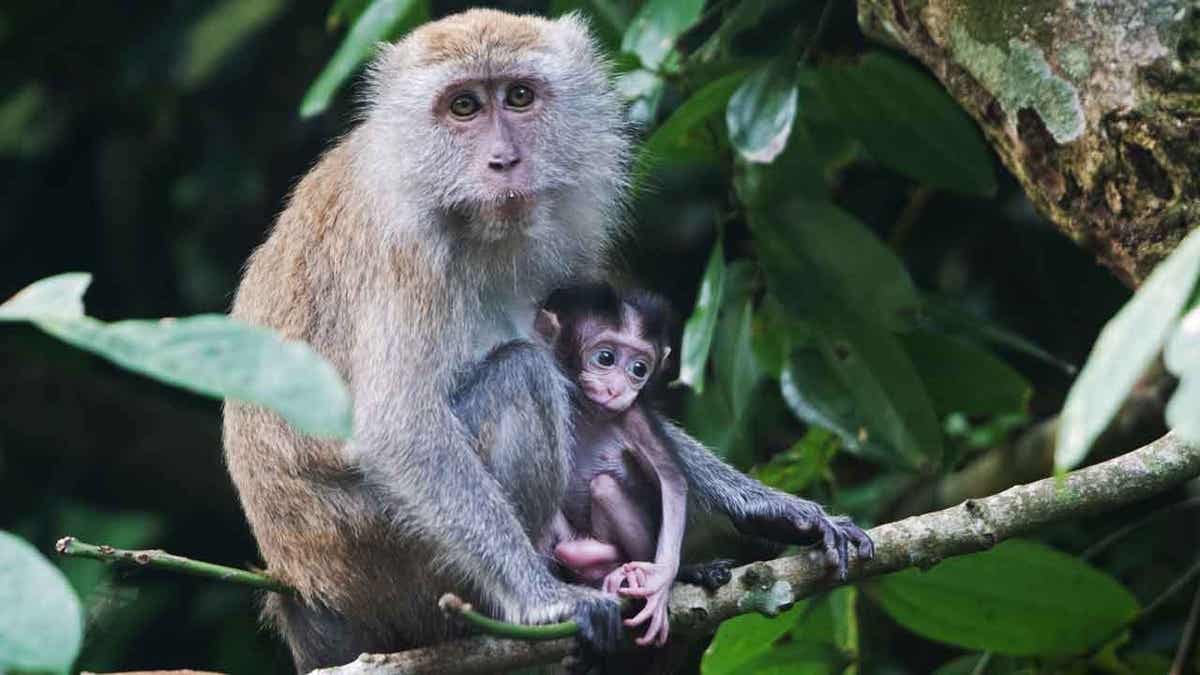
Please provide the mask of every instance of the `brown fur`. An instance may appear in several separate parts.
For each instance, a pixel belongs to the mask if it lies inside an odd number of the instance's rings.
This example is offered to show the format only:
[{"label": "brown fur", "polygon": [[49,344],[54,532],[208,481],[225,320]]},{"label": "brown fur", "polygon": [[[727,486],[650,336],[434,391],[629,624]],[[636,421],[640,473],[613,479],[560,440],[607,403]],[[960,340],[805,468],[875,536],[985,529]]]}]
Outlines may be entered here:
[{"label": "brown fur", "polygon": [[425,57],[421,62],[426,65],[455,61],[465,61],[483,59],[495,60],[544,49],[546,45],[542,32],[547,21],[539,17],[518,16],[490,9],[473,9],[435,23],[426,25],[413,33],[413,38],[423,43]]}]

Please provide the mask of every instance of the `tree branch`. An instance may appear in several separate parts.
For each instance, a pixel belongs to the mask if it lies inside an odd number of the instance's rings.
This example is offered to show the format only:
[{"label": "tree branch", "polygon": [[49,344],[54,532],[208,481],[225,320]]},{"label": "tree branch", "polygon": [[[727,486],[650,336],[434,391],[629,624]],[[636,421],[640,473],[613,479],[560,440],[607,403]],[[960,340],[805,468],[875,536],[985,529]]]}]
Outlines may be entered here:
[{"label": "tree branch", "polygon": [[[1189,447],[1169,434],[1146,446],[1111,460],[1058,477],[1014,487],[989,497],[966,501],[954,507],[880,526],[869,532],[876,544],[876,558],[853,567],[848,582],[859,581],[914,566],[928,569],[945,558],[985,550],[1005,539],[1030,532],[1047,524],[1105,511],[1148,497],[1200,475],[1200,448]],[[711,594],[696,586],[679,584],[673,589],[670,607],[673,634],[694,635],[711,634],[724,620],[753,611],[774,614],[800,599],[837,585],[828,575],[823,562],[808,554],[747,565],[734,570],[731,582]],[[566,639],[530,643],[482,636],[386,655],[364,655],[348,665],[314,671],[323,675],[397,675],[403,673],[480,673],[554,662],[567,654],[573,640]]]}]

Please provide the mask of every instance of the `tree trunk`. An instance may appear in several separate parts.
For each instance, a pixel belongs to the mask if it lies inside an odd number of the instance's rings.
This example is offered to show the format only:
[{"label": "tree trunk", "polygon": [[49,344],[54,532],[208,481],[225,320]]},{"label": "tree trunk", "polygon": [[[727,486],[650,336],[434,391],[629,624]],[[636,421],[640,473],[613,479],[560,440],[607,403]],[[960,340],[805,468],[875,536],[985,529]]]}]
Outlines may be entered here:
[{"label": "tree trunk", "polygon": [[867,35],[900,48],[922,61],[976,120],[1036,207],[1067,235],[1085,247],[1129,285],[1137,285],[1200,220],[1200,0],[857,0],[859,24]]}]

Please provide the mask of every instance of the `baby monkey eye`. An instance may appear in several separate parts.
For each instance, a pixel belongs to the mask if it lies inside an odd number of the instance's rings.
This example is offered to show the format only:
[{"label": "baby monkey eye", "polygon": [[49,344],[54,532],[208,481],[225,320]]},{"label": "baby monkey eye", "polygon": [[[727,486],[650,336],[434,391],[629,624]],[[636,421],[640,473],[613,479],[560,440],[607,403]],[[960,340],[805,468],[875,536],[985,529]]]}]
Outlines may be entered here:
[{"label": "baby monkey eye", "polygon": [[520,84],[516,84],[508,89],[506,95],[506,104],[513,108],[525,108],[533,103],[535,96],[533,91],[530,87]]},{"label": "baby monkey eye", "polygon": [[455,117],[464,118],[468,118],[472,116],[480,110],[481,106],[476,97],[470,94],[460,94],[453,99],[450,105],[450,111]]},{"label": "baby monkey eye", "polygon": [[636,378],[640,380],[646,378],[649,373],[649,368],[645,362],[639,360],[632,363],[629,368],[629,372]]},{"label": "baby monkey eye", "polygon": [[592,360],[595,364],[605,368],[613,366],[616,360],[614,352],[608,349],[601,349],[594,353]]}]

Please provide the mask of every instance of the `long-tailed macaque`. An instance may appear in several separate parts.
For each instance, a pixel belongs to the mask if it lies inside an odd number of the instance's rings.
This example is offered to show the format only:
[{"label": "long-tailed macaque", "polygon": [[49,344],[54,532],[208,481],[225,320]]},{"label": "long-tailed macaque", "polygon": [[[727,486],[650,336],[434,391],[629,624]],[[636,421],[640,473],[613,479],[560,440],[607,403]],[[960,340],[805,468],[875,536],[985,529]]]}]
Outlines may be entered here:
[{"label": "long-tailed macaque", "polygon": [[670,307],[661,297],[645,292],[620,294],[606,283],[573,286],[553,292],[539,312],[534,329],[546,340],[573,384],[573,461],[561,518],[556,518],[552,527],[554,557],[579,579],[599,586],[606,592],[645,599],[645,607],[625,623],[629,628],[649,623],[638,645],[665,644],[669,631],[666,602],[680,567],[686,515],[687,485],[670,441],[663,434],[661,421],[641,392],[659,379],[670,352]]},{"label": "long-tailed macaque", "polygon": [[[266,409],[230,401],[225,410],[226,461],[269,572],[298,591],[297,597],[269,594],[264,612],[288,642],[299,671],[351,661],[361,652],[390,652],[449,638],[460,633],[436,606],[439,595],[454,591],[495,617],[524,624],[576,619],[583,644],[600,651],[613,647],[622,627],[615,597],[558,578],[536,547],[566,495],[571,449],[569,385],[548,349],[529,340],[538,301],[572,278],[598,278],[617,229],[630,155],[629,136],[609,69],[582,20],[573,14],[553,21],[474,9],[424,25],[382,51],[370,70],[362,119],[301,179],[266,242],[252,254],[232,308],[233,316],[311,344],[340,370],[354,397],[355,428],[351,440],[338,442],[302,436]],[[744,532],[787,542],[822,542],[832,564],[844,570],[850,542],[868,556],[871,543],[859,529],[808,502],[766,487],[727,466],[679,429],[663,424],[688,484],[689,510],[709,511]]]}]

